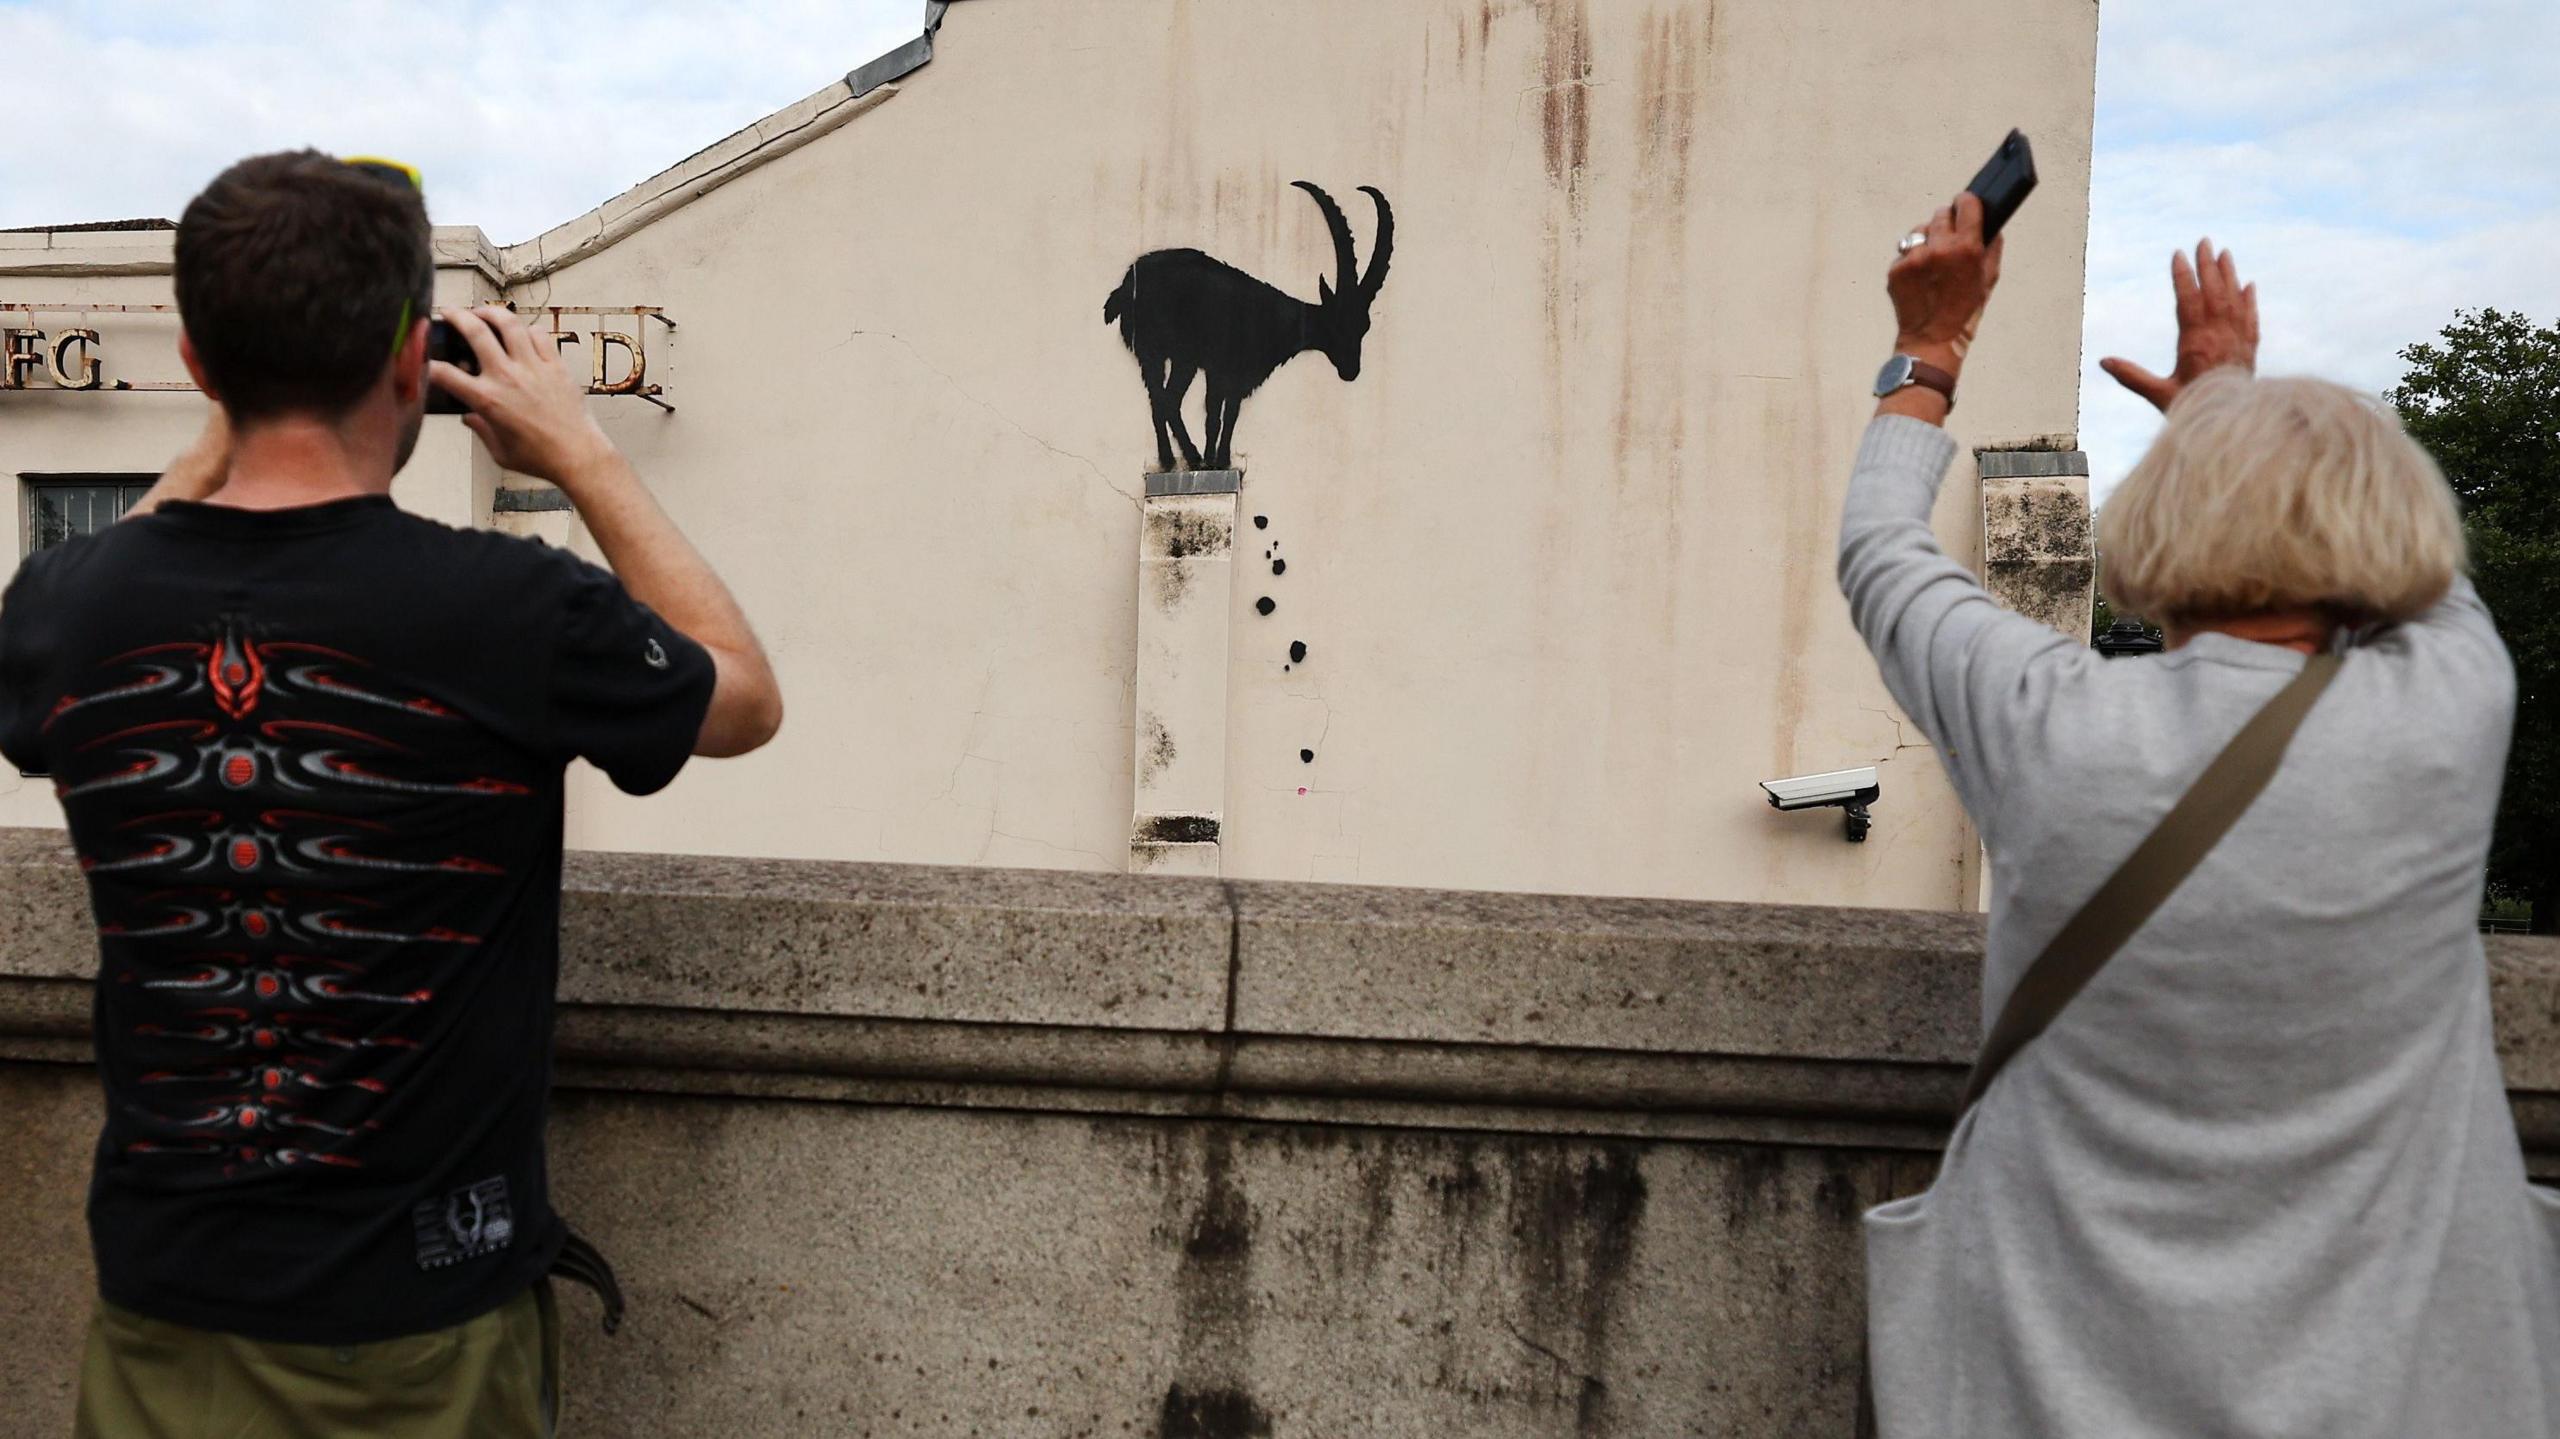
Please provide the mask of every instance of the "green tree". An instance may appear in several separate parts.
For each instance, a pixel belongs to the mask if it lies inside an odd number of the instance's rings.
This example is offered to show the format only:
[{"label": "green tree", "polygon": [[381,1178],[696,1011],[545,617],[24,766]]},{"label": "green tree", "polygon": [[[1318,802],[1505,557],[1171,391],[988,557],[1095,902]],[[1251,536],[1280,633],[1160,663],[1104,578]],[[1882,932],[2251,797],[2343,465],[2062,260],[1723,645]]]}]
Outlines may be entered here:
[{"label": "green tree", "polygon": [[2488,869],[2494,897],[2529,904],[2533,933],[2560,933],[2560,324],[2537,328],[2523,315],[2485,309],[2459,312],[2436,339],[2401,351],[2409,370],[2388,396],[2410,433],[2434,454],[2463,505],[2475,580],[2516,661],[2519,712]]}]

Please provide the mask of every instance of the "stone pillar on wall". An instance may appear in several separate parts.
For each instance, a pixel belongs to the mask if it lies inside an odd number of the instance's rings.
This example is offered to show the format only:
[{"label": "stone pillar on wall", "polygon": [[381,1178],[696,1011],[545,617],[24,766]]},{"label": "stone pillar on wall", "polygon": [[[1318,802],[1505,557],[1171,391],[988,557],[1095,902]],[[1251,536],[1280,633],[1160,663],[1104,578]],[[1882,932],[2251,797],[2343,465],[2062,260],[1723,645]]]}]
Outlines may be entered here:
[{"label": "stone pillar on wall", "polygon": [[2087,456],[2079,451],[1985,449],[1975,452],[1981,479],[1984,584],[2006,606],[2085,642],[2090,631],[2094,591],[2094,560]]},{"label": "stone pillar on wall", "polygon": [[[1975,451],[1982,489],[1982,582],[2003,605],[2087,643],[2092,623],[2095,566],[2087,456],[2076,450],[1986,448]],[[1991,869],[1986,856],[1973,853],[1975,908],[1989,910]]]},{"label": "stone pillar on wall", "polygon": [[1227,735],[1227,695],[1233,541],[1242,475],[1237,469],[1148,474],[1140,531],[1138,628],[1135,675],[1135,797],[1129,866],[1132,871],[1219,876]]}]

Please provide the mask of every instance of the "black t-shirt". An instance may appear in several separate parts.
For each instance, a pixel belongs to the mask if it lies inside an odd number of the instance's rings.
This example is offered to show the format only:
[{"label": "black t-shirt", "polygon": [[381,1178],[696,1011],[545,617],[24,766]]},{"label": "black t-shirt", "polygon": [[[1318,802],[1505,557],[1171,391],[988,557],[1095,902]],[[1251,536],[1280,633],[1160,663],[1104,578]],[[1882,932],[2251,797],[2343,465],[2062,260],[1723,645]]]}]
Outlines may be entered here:
[{"label": "black t-shirt", "polygon": [[0,754],[53,777],[90,889],[101,941],[94,1028],[107,1105],[89,1204],[101,1293],[148,1317],[281,1342],[355,1344],[454,1325],[502,1304],[548,1269],[565,1231],[547,1204],[544,1150],[556,970],[564,765],[583,756],[633,794],[667,785],[687,758],[714,688],[712,660],[595,566],[537,542],[433,524],[373,496],[269,513],[182,503],[31,557],[0,602]]}]

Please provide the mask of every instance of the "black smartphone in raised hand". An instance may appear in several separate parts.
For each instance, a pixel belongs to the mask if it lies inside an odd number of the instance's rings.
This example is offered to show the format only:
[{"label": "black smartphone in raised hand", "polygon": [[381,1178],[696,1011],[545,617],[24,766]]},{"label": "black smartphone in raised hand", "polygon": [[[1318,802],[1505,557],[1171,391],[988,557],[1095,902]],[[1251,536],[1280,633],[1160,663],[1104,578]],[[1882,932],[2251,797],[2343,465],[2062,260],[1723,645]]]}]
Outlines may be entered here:
[{"label": "black smartphone in raised hand", "polygon": [[[444,319],[431,319],[427,348],[427,360],[444,360],[473,375],[479,372],[477,357],[466,340]],[[469,408],[456,396],[430,382],[425,409],[430,414],[464,414]]]},{"label": "black smartphone in raised hand", "polygon": [[2014,128],[1965,189],[1979,198],[1984,209],[1983,240],[1987,246],[2037,185],[2037,176],[2030,144],[2023,132]]}]

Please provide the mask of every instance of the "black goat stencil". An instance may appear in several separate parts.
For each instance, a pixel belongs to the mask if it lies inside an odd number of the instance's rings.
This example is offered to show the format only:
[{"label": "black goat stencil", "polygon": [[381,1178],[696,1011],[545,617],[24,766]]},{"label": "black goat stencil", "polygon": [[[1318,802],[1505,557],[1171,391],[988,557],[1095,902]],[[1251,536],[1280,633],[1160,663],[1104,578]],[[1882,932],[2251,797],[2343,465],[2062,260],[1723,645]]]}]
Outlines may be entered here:
[{"label": "black goat stencil", "polygon": [[[1309,350],[1324,353],[1346,383],[1359,377],[1362,345],[1392,253],[1394,224],[1389,202],[1376,187],[1360,186],[1376,207],[1377,227],[1369,265],[1360,269],[1349,223],[1334,199],[1310,181],[1295,181],[1319,206],[1335,244],[1336,276],[1319,282],[1319,300],[1311,305],[1194,248],[1153,251],[1135,260],[1104,304],[1104,322],[1119,324],[1123,341],[1139,363],[1149,399],[1161,470],[1174,470],[1177,443],[1185,469],[1230,467],[1234,427],[1243,403],[1286,361]],[[1206,451],[1193,443],[1180,410],[1196,377],[1205,377]]]}]

